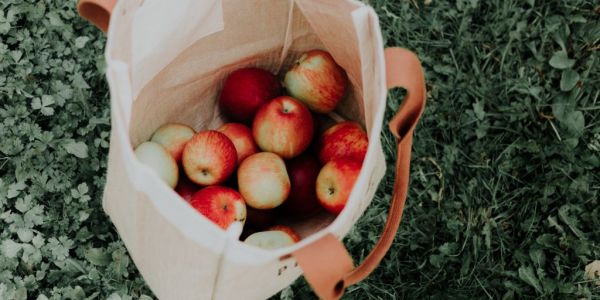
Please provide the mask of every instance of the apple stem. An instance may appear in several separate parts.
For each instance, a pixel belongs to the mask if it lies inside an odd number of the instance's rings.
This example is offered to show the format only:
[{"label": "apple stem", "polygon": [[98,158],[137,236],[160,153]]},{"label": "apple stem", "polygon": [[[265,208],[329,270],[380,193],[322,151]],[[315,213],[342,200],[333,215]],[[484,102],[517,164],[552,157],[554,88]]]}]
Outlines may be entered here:
[{"label": "apple stem", "polygon": [[335,189],[330,187],[328,190],[329,195],[333,195],[335,193]]}]

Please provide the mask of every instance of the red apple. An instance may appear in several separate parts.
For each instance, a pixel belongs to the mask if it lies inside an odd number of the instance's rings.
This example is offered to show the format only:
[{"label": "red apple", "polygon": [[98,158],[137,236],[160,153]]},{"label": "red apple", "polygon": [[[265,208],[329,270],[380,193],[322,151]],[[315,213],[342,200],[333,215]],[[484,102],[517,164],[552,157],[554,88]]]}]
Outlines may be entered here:
[{"label": "red apple", "polygon": [[220,107],[222,112],[233,121],[247,123],[251,122],[256,112],[261,106],[277,96],[281,95],[282,90],[280,82],[275,75],[265,70],[257,68],[244,68],[235,71],[228,76],[224,83],[220,96]]},{"label": "red apple", "polygon": [[134,153],[138,160],[143,164],[149,167],[168,185],[173,188],[177,185],[179,174],[178,166],[175,160],[164,147],[157,143],[153,142],[145,142],[136,147]]},{"label": "red apple", "polygon": [[173,157],[177,163],[180,163],[183,150],[187,142],[192,138],[195,133],[194,129],[186,125],[175,123],[171,123],[160,126],[154,133],[151,138],[151,141],[159,144],[163,146]]},{"label": "red apple", "polygon": [[301,239],[299,235],[291,228],[289,226],[281,225],[275,225],[277,226],[273,226],[267,229],[267,231],[282,231],[289,235],[295,243],[299,242]]},{"label": "red apple", "polygon": [[261,152],[250,156],[243,161],[240,165],[237,172],[239,190],[246,202],[248,206],[258,209],[271,209],[280,205],[288,197],[290,190],[290,183],[284,162],[277,154],[266,152]]},{"label": "red apple", "polygon": [[319,113],[327,113],[333,111],[344,96],[346,92],[348,79],[345,71],[337,64],[329,53],[321,50],[311,50],[304,54],[299,59],[285,75],[284,84],[289,94],[293,97],[303,102],[312,110]]},{"label": "red apple", "polygon": [[258,148],[253,138],[251,129],[243,124],[237,123],[226,123],[217,130],[221,132],[227,136],[233,143],[236,149],[237,153],[238,162],[242,162],[245,158],[253,154],[258,152]]},{"label": "red apple", "polygon": [[263,231],[254,233],[247,237],[244,242],[250,245],[265,249],[276,249],[285,247],[293,245],[295,243],[293,239],[290,235],[283,231],[277,230],[271,231]]},{"label": "red apple", "polygon": [[179,180],[176,187],[175,186],[175,191],[185,200],[188,202],[192,200],[193,195],[200,189],[200,187],[189,180],[184,173],[182,175],[181,171],[179,175]]},{"label": "red apple", "polygon": [[318,176],[316,184],[317,196],[320,202],[326,210],[334,214],[338,214],[342,211],[346,204],[360,171],[362,163],[356,160],[348,158],[333,159],[323,167]]},{"label": "red apple", "polygon": [[317,159],[305,153],[286,162],[286,166],[291,184],[291,190],[289,196],[281,206],[281,209],[288,214],[293,216],[304,217],[316,212],[321,208],[316,193],[316,180],[321,168]]},{"label": "red apple", "polygon": [[346,157],[354,159],[361,162],[363,161],[368,147],[368,138],[366,133],[358,123],[347,121],[336,124],[325,131],[320,137],[317,148],[318,148],[319,158],[322,164],[325,164],[333,159]]},{"label": "red apple", "polygon": [[202,189],[193,195],[190,204],[203,215],[222,228],[225,229],[234,222],[244,222],[246,218],[246,206],[243,198],[238,192],[230,188],[221,186],[210,186]]},{"label": "red apple", "polygon": [[255,209],[249,206],[247,208],[247,225],[254,228],[258,230],[262,230],[268,227],[273,223],[275,215],[273,210],[269,210]]},{"label": "red apple", "polygon": [[303,104],[289,96],[281,96],[269,102],[259,109],[254,120],[252,129],[254,138],[260,148],[264,151],[275,153],[284,158],[291,158],[296,156],[305,150],[310,144],[313,136],[314,126],[310,111]]},{"label": "red apple", "polygon": [[185,147],[183,152],[182,161],[183,167],[188,178],[193,182],[200,185],[215,185],[223,182],[234,172],[237,162],[237,153],[234,145],[230,139],[224,134],[220,132],[212,130],[196,133]]}]

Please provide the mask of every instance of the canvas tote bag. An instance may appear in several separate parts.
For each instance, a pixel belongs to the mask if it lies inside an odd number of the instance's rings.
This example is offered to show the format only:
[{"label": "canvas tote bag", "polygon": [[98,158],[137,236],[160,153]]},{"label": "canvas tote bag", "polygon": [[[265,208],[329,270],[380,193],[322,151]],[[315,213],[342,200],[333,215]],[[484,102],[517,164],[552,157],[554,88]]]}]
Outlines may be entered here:
[{"label": "canvas tote bag", "polygon": [[[346,287],[363,279],[377,266],[391,245],[401,219],[408,186],[413,130],[424,108],[425,93],[423,73],[418,58],[408,50],[397,48],[384,49],[378,19],[372,8],[352,0],[172,0],[80,0],[78,7],[80,14],[108,33],[106,47],[107,77],[110,88],[112,125],[107,178],[102,207],[110,217],[137,267],[151,289],[160,299],[264,299],[278,292],[303,274],[318,296],[325,299],[339,299]],[[179,122],[193,126],[197,130],[217,128],[223,122],[217,106],[218,92],[225,77],[238,68],[252,66],[264,68],[276,73],[287,69],[303,52],[315,48],[326,49],[347,72],[351,85],[348,97],[338,106],[337,114],[344,118],[357,121],[365,126],[370,141],[362,169],[345,208],[339,216],[321,215],[306,221],[287,224],[299,232],[304,239],[292,247],[274,250],[259,249],[240,242],[241,225],[232,225],[225,232],[194,210],[148,168],[136,160],[132,149],[144,141],[161,125],[168,122]],[[409,92],[389,126],[398,143],[395,180],[390,212],[381,238],[363,262],[356,267],[341,241],[368,206],[386,169],[380,138],[388,88],[403,87]]]}]

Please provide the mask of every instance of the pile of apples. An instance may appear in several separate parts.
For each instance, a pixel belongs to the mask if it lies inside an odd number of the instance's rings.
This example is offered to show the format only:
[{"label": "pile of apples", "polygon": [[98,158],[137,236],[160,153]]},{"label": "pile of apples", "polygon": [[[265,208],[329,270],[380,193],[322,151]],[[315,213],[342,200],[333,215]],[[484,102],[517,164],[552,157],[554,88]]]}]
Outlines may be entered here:
[{"label": "pile of apples", "polygon": [[149,141],[141,144],[134,150],[137,158],[156,172],[159,177],[201,214],[225,230],[234,222],[247,223],[246,233],[255,232],[245,238],[245,243],[270,249],[288,246],[299,241],[300,237],[291,227],[273,224],[274,219],[303,219],[323,210],[336,215],[342,211],[360,171],[368,146],[368,136],[358,123],[346,121],[340,122],[320,133],[315,118],[332,112],[347,93],[348,81],[346,73],[326,51],[312,50],[303,55],[282,78],[287,95],[275,74],[259,68],[245,68],[234,71],[225,80],[219,99],[220,110],[229,122],[217,129],[196,132],[190,126],[174,123],[165,124],[156,130]]}]

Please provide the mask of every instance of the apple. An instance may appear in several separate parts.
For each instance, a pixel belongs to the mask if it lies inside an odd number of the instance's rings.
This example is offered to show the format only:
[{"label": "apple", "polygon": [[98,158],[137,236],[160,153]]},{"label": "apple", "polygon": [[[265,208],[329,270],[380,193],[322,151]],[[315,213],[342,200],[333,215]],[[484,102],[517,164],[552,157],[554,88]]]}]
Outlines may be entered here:
[{"label": "apple", "polygon": [[317,159],[312,156],[305,153],[286,162],[286,167],[291,184],[291,190],[289,195],[285,202],[281,205],[281,210],[291,216],[305,217],[320,210],[321,206],[316,194],[316,180],[321,168]]},{"label": "apple", "polygon": [[182,198],[188,202],[192,199],[193,195],[200,189],[200,187],[189,180],[185,175],[180,173],[179,176],[179,180],[175,188],[175,190]]},{"label": "apple", "polygon": [[321,136],[317,145],[319,158],[319,159],[323,165],[334,159],[348,157],[356,160],[362,162],[366,154],[368,146],[368,138],[366,133],[358,123],[347,121],[345,122],[340,122],[326,130]]},{"label": "apple", "polygon": [[285,75],[284,80],[285,87],[291,96],[301,101],[305,104],[312,110],[319,113],[327,113],[333,111],[344,96],[346,92],[348,81],[346,73],[334,60],[328,52],[320,50],[311,50],[304,54],[299,59]]},{"label": "apple", "polygon": [[158,128],[153,134],[150,140],[159,144],[163,146],[173,157],[177,163],[180,163],[183,150],[187,142],[192,138],[195,133],[194,129],[186,125],[177,123],[168,123]]},{"label": "apple", "polygon": [[253,138],[251,129],[245,125],[238,123],[226,123],[217,130],[226,135],[233,143],[237,152],[237,161],[241,162],[247,157],[253,154],[258,152],[258,148]]},{"label": "apple", "polygon": [[273,153],[267,152],[261,152],[252,155],[245,159],[240,165],[237,172],[239,190],[246,202],[248,206],[258,209],[271,209],[276,207],[283,203],[288,196],[290,191],[290,181],[286,169],[285,164],[281,157]]},{"label": "apple", "polygon": [[273,226],[267,229],[267,231],[282,231],[289,235],[295,243],[299,242],[301,239],[299,235],[291,228],[289,226],[281,225],[275,225],[277,226]]},{"label": "apple", "polygon": [[169,186],[173,188],[177,185],[179,174],[178,166],[175,160],[164,147],[157,143],[153,142],[144,142],[136,147],[134,153],[138,160],[143,164],[149,167]]},{"label": "apple", "polygon": [[215,185],[223,182],[234,172],[237,162],[237,153],[233,142],[224,134],[220,132],[212,130],[207,130],[195,134],[186,145],[183,152],[182,163],[185,173],[192,182],[201,185]]},{"label": "apple", "polygon": [[246,218],[246,206],[243,198],[238,192],[231,188],[220,186],[210,186],[202,189],[195,193],[191,199],[190,203],[196,210],[223,229],[227,229],[228,226],[234,222],[244,222]]},{"label": "apple", "polygon": [[247,208],[247,225],[256,229],[262,230],[272,225],[275,217],[274,210],[269,210],[255,209],[249,206]]},{"label": "apple", "polygon": [[277,154],[282,157],[288,159],[296,156],[301,153],[310,145],[313,135],[314,125],[310,111],[300,102],[288,96],[282,96],[274,99],[260,108],[255,117],[252,128],[254,138],[260,149]]},{"label": "apple", "polygon": [[362,163],[354,159],[348,158],[341,158],[329,161],[321,170],[317,178],[316,187],[317,196],[322,206],[328,211],[334,214],[339,214],[345,206],[355,183],[358,177]]},{"label": "apple", "polygon": [[265,70],[257,68],[243,68],[235,71],[228,76],[225,81],[221,92],[219,102],[221,110],[227,117],[233,121],[246,123],[250,123],[259,108],[270,100],[282,94],[282,89],[281,84],[275,75]]},{"label": "apple", "polygon": [[295,242],[291,236],[287,233],[283,231],[279,230],[274,230],[272,231],[263,231],[254,233],[247,237],[244,242],[250,245],[265,249],[276,249],[286,247],[295,244]]}]

